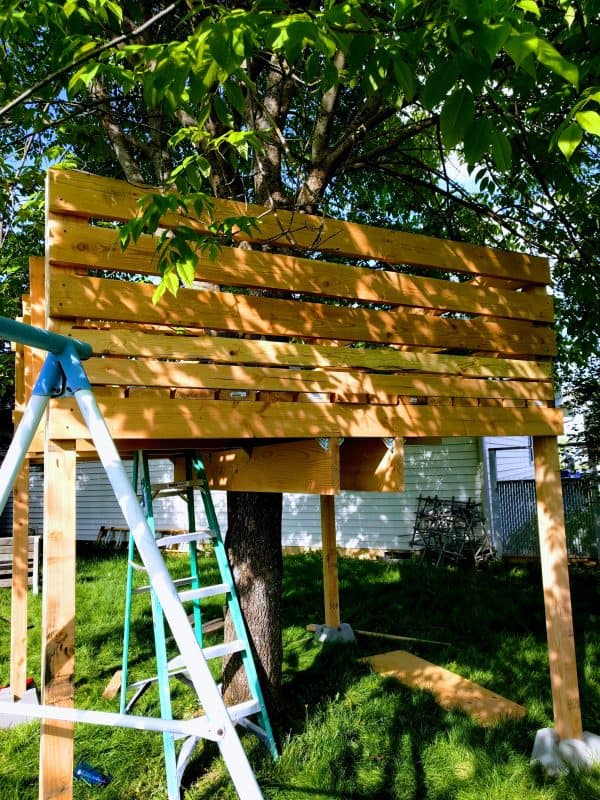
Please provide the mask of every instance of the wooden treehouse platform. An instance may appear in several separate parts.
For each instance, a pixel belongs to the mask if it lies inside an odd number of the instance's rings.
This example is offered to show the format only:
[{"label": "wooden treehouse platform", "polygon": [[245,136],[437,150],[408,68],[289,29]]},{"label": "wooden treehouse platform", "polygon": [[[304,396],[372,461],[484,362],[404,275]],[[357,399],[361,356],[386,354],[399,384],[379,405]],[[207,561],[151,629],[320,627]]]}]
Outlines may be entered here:
[{"label": "wooden treehouse platform", "polygon": [[[582,737],[556,434],[562,433],[562,412],[554,407],[551,358],[556,353],[549,267],[546,259],[429,237],[214,199],[214,219],[254,215],[259,223],[251,236],[239,235],[221,245],[215,259],[200,251],[193,286],[151,303],[158,276],[154,237],[145,235],[123,252],[118,242],[121,224],[139,215],[139,201],[152,190],[79,172],[50,171],[47,178],[46,259],[31,258],[30,296],[24,299],[24,321],[91,343],[94,355],[84,365],[112,436],[123,455],[141,448],[166,455],[185,449],[202,449],[211,486],[223,489],[320,493],[326,626],[340,625],[334,496],[339,490],[401,491],[404,445],[445,436],[533,435],[541,556],[556,731],[561,739]],[[74,696],[73,671],[75,596],[76,459],[96,457],[88,433],[71,398],[53,399],[45,430],[39,431],[15,487],[14,552],[23,561],[28,535],[28,468],[31,460],[45,461],[43,702],[69,706]],[[43,725],[40,761],[40,798],[72,797],[73,732],[71,723]],[[14,574],[11,646],[11,687],[20,697],[26,674],[26,572]],[[42,361],[41,353],[18,346],[15,421],[19,421]],[[191,218],[171,213],[160,221],[164,231],[184,223],[209,237],[212,218],[207,214]]]},{"label": "wooden treehouse platform", "polygon": [[[201,252],[196,272],[197,288],[180,288],[177,297],[166,294],[156,306],[151,300],[157,273],[154,236],[143,236],[123,252],[118,242],[119,225],[139,213],[138,201],[150,191],[83,173],[52,170],[48,176],[47,260],[31,259],[30,322],[89,342],[95,351],[85,368],[120,451],[201,446],[231,452],[212,457],[209,467],[213,485],[319,492],[345,489],[396,490],[402,486],[402,440],[426,437],[502,435],[555,435],[562,430],[561,412],[555,408],[550,359],[555,350],[549,268],[545,259],[356,224],[214,200],[215,218],[252,215],[261,221],[250,241],[255,250],[223,244],[214,260]],[[51,439],[74,440],[81,455],[90,448],[85,428],[71,400],[55,400],[47,431]],[[25,372],[30,385],[36,374],[35,355],[26,352]],[[208,216],[184,221],[209,236]],[[182,217],[172,215],[161,221],[166,229],[182,223]],[[261,478],[254,481],[248,464],[260,461]],[[42,432],[31,457],[43,452]],[[274,486],[264,480],[271,464]],[[315,440],[330,440],[326,449]]]}]

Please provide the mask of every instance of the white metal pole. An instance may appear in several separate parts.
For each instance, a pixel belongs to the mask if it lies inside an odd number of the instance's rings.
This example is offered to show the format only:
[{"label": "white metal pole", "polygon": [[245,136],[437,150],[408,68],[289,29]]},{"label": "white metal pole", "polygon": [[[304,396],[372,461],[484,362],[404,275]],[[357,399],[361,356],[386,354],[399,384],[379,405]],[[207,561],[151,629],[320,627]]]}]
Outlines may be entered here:
[{"label": "white metal pole", "polygon": [[49,397],[41,395],[32,395],[26,407],[8,450],[0,468],[0,515],[4,509],[9,496],[45,410],[49,401]]},{"label": "white metal pole", "polygon": [[82,389],[75,392],[77,402],[132,535],[181,654],[196,692],[211,724],[224,732],[218,744],[239,796],[245,800],[263,800],[262,794],[215,682],[188,620],[187,615],[149,527],[92,391],[88,389]]},{"label": "white metal pole", "polygon": [[0,715],[6,714],[11,716],[44,719],[48,719],[113,727],[121,727],[149,732],[156,732],[161,733],[168,732],[183,736],[192,736],[214,740],[218,740],[218,735],[208,723],[208,719],[202,717],[188,720],[165,720],[160,718],[64,707],[23,703],[16,703],[0,702]]}]

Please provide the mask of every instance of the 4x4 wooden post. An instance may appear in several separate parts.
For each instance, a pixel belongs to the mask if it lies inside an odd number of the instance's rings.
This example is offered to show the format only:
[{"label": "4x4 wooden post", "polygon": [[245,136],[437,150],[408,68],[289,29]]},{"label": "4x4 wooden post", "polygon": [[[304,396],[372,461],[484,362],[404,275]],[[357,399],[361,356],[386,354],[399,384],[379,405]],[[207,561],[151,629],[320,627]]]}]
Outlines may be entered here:
[{"label": "4x4 wooden post", "polygon": [[540,549],[548,645],[549,661],[555,728],[560,739],[581,739],[583,734],[578,685],[570,591],[563,501],[557,442],[556,437],[534,437],[535,476]]}]

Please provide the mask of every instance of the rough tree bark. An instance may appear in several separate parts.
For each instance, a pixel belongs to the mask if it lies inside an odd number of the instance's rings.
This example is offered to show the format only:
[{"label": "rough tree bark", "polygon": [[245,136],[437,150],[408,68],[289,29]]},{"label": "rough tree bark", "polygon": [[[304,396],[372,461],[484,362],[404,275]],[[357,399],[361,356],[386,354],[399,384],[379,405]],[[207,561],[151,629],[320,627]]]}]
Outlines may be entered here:
[{"label": "rough tree bark", "polygon": [[[279,691],[282,663],[282,636],[281,605],[283,569],[281,539],[282,495],[277,493],[228,492],[228,528],[225,542],[236,585],[252,644],[260,682],[271,715],[276,715],[280,705]],[[233,704],[248,699],[248,690],[239,654],[234,654],[225,664],[223,675],[226,703]],[[234,638],[231,622],[227,617],[225,631],[226,639]]]}]

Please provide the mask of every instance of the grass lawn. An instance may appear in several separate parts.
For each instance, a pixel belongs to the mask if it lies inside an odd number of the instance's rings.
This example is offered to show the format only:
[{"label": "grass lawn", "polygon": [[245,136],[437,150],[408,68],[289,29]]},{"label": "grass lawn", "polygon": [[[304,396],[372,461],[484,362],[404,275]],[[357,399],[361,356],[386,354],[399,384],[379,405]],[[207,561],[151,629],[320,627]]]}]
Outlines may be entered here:
[{"label": "grass lawn", "polygon": [[[304,625],[322,621],[321,568],[320,555],[286,557],[284,591],[284,712],[274,723],[282,745],[280,761],[273,763],[252,736],[243,738],[266,798],[274,800],[325,800],[369,798],[386,800],[600,800],[600,770],[550,779],[528,765],[536,729],[552,724],[541,580],[538,569],[493,567],[481,572],[340,559],[341,614],[354,628],[447,641],[447,647],[408,643],[402,648],[449,668],[527,707],[527,718],[485,730],[458,711],[442,711],[428,693],[409,690],[392,680],[379,678],[358,660],[362,656],[403,646],[361,637],[358,646],[324,647],[314,644]],[[82,550],[79,557],[77,622],[76,705],[116,711],[119,701],[102,701],[101,694],[115,670],[120,667],[125,567],[125,555]],[[164,800],[166,796],[160,735],[79,725],[76,731],[76,756],[114,777],[107,788],[93,788],[76,780],[74,796],[79,800]],[[574,570],[571,574],[584,729],[600,734],[600,584],[597,570]],[[33,800],[37,797],[38,723],[34,722],[0,734],[0,800]],[[214,744],[201,744],[185,775],[184,800],[213,800],[237,797]],[[146,594],[134,600],[132,679],[153,673],[150,612]],[[1,653],[0,683],[8,683],[10,590],[0,590]],[[30,675],[39,677],[40,598],[30,595]],[[190,715],[194,706],[184,685],[174,688],[175,714]],[[157,713],[156,697],[150,691],[138,707],[140,713]],[[173,572],[185,570],[183,559],[172,558]],[[217,598],[207,617],[218,616],[221,601]]]}]

